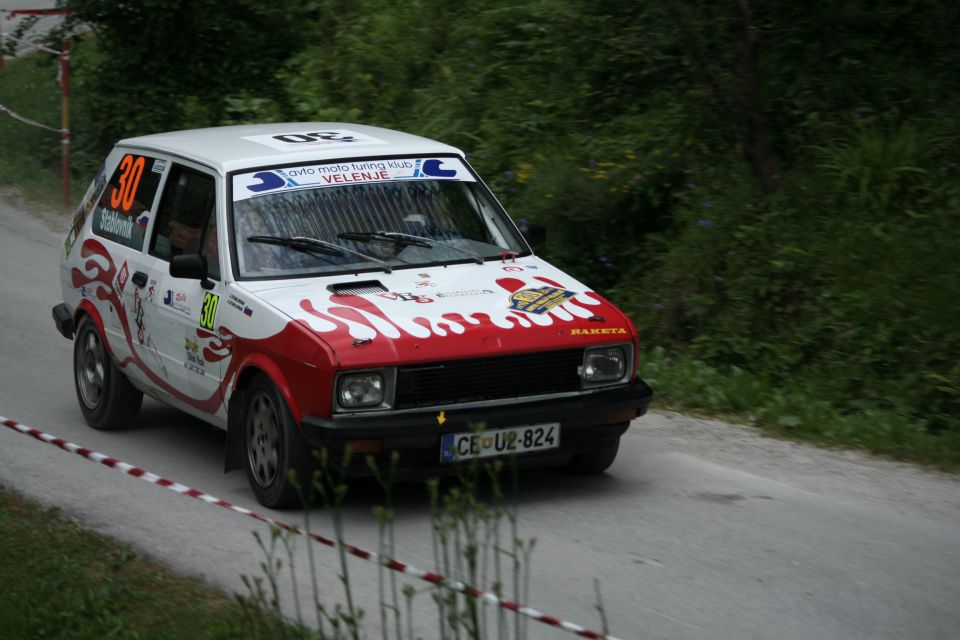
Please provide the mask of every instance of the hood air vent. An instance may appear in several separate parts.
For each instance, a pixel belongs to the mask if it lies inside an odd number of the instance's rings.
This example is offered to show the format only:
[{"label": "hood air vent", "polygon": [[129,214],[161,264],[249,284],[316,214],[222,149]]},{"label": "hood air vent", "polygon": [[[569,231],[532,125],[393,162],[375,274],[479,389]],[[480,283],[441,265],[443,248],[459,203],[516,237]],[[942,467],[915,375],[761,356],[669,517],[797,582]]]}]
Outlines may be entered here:
[{"label": "hood air vent", "polygon": [[382,283],[376,280],[342,283],[331,284],[326,288],[334,295],[367,295],[387,292],[388,290]]}]

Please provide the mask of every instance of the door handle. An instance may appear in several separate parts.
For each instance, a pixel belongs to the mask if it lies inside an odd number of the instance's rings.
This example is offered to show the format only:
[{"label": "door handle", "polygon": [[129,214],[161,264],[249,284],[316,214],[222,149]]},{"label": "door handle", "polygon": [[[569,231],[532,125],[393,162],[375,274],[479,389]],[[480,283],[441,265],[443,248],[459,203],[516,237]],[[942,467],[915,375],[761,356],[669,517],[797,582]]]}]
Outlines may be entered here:
[{"label": "door handle", "polygon": [[138,271],[133,274],[132,279],[133,283],[142,288],[147,284],[148,274],[142,271]]}]

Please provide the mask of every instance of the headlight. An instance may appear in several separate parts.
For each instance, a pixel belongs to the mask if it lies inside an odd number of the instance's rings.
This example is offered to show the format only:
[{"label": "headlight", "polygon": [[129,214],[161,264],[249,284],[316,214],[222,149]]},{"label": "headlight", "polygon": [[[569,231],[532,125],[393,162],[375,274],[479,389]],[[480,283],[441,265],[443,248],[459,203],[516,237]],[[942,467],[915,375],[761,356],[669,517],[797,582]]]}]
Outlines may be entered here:
[{"label": "headlight", "polygon": [[585,385],[592,385],[618,382],[624,379],[627,375],[629,367],[628,349],[623,346],[612,346],[587,349],[584,355],[583,364],[581,368],[581,376]]},{"label": "headlight", "polygon": [[339,405],[344,408],[354,408],[378,406],[384,403],[386,395],[386,386],[383,375],[378,372],[367,372],[359,374],[351,374],[343,375],[339,378],[337,392]]}]

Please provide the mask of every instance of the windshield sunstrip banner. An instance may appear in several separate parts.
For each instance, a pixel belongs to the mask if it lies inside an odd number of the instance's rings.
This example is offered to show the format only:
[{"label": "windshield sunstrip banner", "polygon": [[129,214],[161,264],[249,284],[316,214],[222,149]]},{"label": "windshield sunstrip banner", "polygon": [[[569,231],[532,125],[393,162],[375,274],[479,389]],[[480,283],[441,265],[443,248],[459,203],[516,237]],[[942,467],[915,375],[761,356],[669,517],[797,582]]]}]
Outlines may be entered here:
[{"label": "windshield sunstrip banner", "polygon": [[380,160],[376,159],[299,166],[237,174],[233,179],[233,192],[234,202],[276,192],[312,188],[405,180],[445,180],[475,182],[474,178],[460,159],[455,157],[439,158],[415,158]]}]

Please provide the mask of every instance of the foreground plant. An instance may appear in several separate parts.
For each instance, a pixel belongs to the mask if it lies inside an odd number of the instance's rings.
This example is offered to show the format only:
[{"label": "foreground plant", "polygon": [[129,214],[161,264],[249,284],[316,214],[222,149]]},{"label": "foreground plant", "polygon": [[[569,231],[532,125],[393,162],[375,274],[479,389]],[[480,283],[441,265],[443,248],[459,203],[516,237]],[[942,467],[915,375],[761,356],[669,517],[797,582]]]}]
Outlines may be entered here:
[{"label": "foreground plant", "polygon": [[[531,562],[537,538],[522,538],[519,531],[519,479],[515,460],[486,462],[477,459],[461,467],[453,482],[433,478],[426,482],[431,518],[431,532],[435,572],[445,579],[420,589],[404,581],[387,566],[396,554],[395,510],[393,492],[400,456],[394,451],[381,469],[372,456],[365,461],[384,493],[384,503],[373,508],[378,524],[378,577],[379,623],[378,636],[387,640],[416,640],[414,605],[417,598],[426,593],[436,606],[435,637],[441,640],[522,640],[528,636],[528,618],[500,607],[491,608],[486,601],[462,592],[472,588],[483,588],[498,598],[527,603],[530,594]],[[268,611],[278,619],[282,616],[279,588],[284,559],[280,557],[282,550],[289,565],[296,623],[278,632],[262,625],[250,627],[251,638],[282,637],[357,640],[365,636],[365,611],[356,604],[351,584],[342,509],[348,493],[346,471],[351,454],[337,470],[332,469],[326,449],[317,454],[318,466],[306,491],[298,486],[304,505],[304,532],[310,537],[309,507],[319,498],[329,517],[337,545],[340,570],[339,577],[344,590],[344,604],[330,605],[321,601],[313,545],[307,542],[315,620],[313,629],[306,627],[300,610],[291,536],[300,531],[283,531],[273,526],[268,544],[254,534],[266,560],[260,564],[263,577],[243,578],[249,595],[239,598],[248,612]],[[605,635],[607,626],[599,588],[596,584],[597,605]],[[510,496],[504,490],[504,474],[508,473]]]}]

